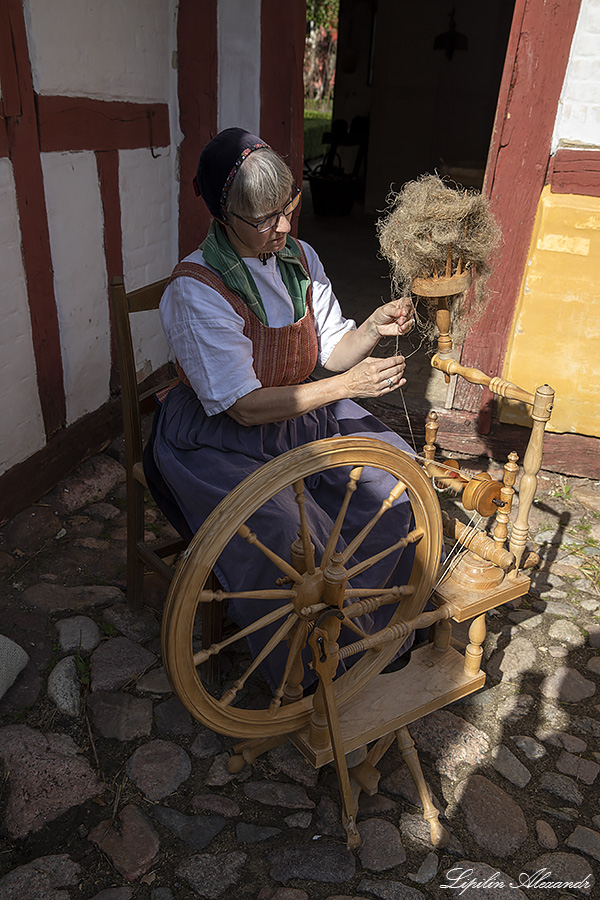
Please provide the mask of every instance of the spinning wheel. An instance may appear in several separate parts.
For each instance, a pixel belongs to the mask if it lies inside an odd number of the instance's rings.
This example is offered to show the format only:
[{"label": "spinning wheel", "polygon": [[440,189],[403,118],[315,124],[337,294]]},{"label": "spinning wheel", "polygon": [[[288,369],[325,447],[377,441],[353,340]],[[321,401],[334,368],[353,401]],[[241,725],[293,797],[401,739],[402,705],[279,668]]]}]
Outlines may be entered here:
[{"label": "spinning wheel", "polygon": [[[505,549],[516,471],[516,454],[510,454],[502,484],[481,473],[469,480],[457,471],[456,464],[435,462],[436,418],[430,417],[422,467],[404,452],[380,441],[357,437],[325,439],[290,451],[270,461],[239,484],[213,511],[190,544],[173,580],[163,618],[163,661],[173,690],[192,715],[212,730],[241,739],[227,765],[233,772],[288,738],[316,768],[335,760],[342,800],[342,818],[350,849],[361,842],[355,823],[359,792],[376,793],[379,776],[376,765],[395,738],[418,790],[434,846],[442,847],[450,840],[433,806],[407,724],[482,687],[486,678],[480,667],[487,610],[528,593],[530,580],[521,569],[535,564],[536,558],[523,559],[528,531],[528,517],[541,464],[543,433],[552,408],[553,391],[544,384],[532,395],[511,384],[436,356],[431,365],[448,374],[458,374],[474,383],[486,384],[493,392],[531,405],[533,423],[521,480],[519,511]],[[212,569],[232,541],[245,540],[282,573],[275,583],[250,591],[217,592],[206,588]],[[340,466],[347,472],[346,490],[319,559],[315,554],[306,510],[305,480]],[[221,641],[201,650],[194,645],[202,603],[232,599],[265,604],[265,611]],[[293,489],[299,538],[290,544],[290,562],[267,545],[245,524],[278,494]],[[392,477],[388,496],[338,554],[344,521],[365,470],[377,469]],[[212,691],[202,682],[199,665],[232,647],[243,658],[246,638],[268,628],[262,648],[253,658],[248,655],[227,683]],[[492,536],[442,515],[430,478],[463,491],[464,506],[486,517],[496,508],[496,523]],[[412,569],[406,585],[351,587],[352,579],[368,573],[380,560],[410,545],[415,548]],[[401,539],[388,531],[383,547],[357,563],[356,558],[371,532],[405,493],[412,511],[411,531]],[[416,650],[406,670],[384,671],[411,632],[434,625],[434,640]],[[283,651],[282,673],[272,694],[266,690],[258,668],[273,653]],[[438,577],[443,530],[465,553],[442,578]],[[386,627],[367,635],[359,627],[360,616],[389,605],[393,611]],[[464,655],[451,645],[451,621],[472,621]],[[307,662],[319,676],[316,692],[305,696],[302,685]],[[371,744],[364,761],[348,770],[347,754]],[[339,648],[340,630],[349,630],[351,643]],[[339,660],[358,660],[340,673]],[[423,611],[429,599],[435,609]]]},{"label": "spinning wheel", "polygon": [[[369,684],[393,658],[412,629],[411,622],[421,614],[433,590],[441,554],[442,524],[438,500],[426,473],[410,456],[383,442],[357,437],[322,440],[290,451],[272,460],[247,478],[220,503],[195,536],[173,581],[163,618],[163,655],[169,680],[180,700],[197,719],[213,730],[233,737],[262,739],[288,735],[308,725],[314,711],[316,695],[303,696],[301,684],[304,673],[302,652],[325,611],[336,610],[336,616],[328,625],[328,635],[335,641],[340,628],[348,630],[353,643],[339,654],[354,664],[334,680],[335,703],[340,708]],[[252,545],[254,552],[266,555],[280,570],[282,585],[266,584],[258,590],[228,594],[205,589],[211,570],[230,541],[242,538]],[[347,468],[347,487],[321,559],[316,560],[305,505],[304,479],[338,467]],[[253,622],[205,650],[194,651],[194,633],[201,603],[232,598],[264,602],[265,612]],[[294,489],[299,538],[291,548],[291,560],[281,558],[244,524],[273,497],[290,487]],[[360,488],[364,467],[383,470],[392,476],[390,494],[341,553],[335,553],[349,505]],[[245,637],[269,626],[272,633],[255,659],[248,659],[226,690],[218,688],[215,696],[202,681],[199,666],[203,661],[230,648],[244,651]],[[405,491],[414,516],[411,531],[405,539],[389,533],[389,545],[357,564],[352,561],[369,533]],[[414,544],[414,562],[407,586],[351,588],[351,579],[360,573],[367,573],[381,558],[410,544]],[[374,646],[354,622],[359,616],[391,603],[394,607],[386,634],[381,633]],[[283,674],[272,696],[267,696],[258,668],[269,654],[284,649]],[[254,681],[259,682],[258,692],[251,687]]]},{"label": "spinning wheel", "polygon": [[[444,846],[450,838],[438,820],[407,725],[482,687],[486,677],[480,668],[486,611],[526,594],[531,583],[524,570],[537,561],[525,556],[529,516],[542,459],[543,432],[551,414],[554,391],[543,384],[534,393],[454,361],[451,351],[449,298],[465,291],[471,280],[470,266],[479,260],[462,256],[468,225],[459,228],[456,267],[451,245],[443,253],[444,266],[436,264],[412,281],[413,293],[437,300],[438,352],[430,362],[449,381],[455,375],[488,388],[494,395],[529,406],[533,425],[523,462],[517,517],[508,531],[517,470],[516,453],[510,453],[501,483],[484,473],[466,479],[454,461],[435,461],[436,414],[429,415],[422,464],[391,445],[368,438],[330,438],[292,450],[272,460],[241,482],[208,517],[191,543],[173,581],[163,617],[163,659],[172,688],[186,708],[206,726],[222,734],[243,739],[228,762],[229,771],[238,771],[266,750],[288,738],[316,768],[334,760],[342,798],[342,818],[350,849],[361,842],[355,823],[359,792],[376,793],[379,776],[376,765],[395,739],[414,780],[435,847]],[[214,591],[206,588],[213,566],[240,541],[249,543],[244,560],[257,553],[277,574],[253,591]],[[341,466],[347,488],[332,516],[330,534],[311,534],[309,493],[314,480]],[[243,624],[223,640],[201,649],[197,644],[197,623],[204,603],[233,600]],[[274,499],[289,492],[286,507],[294,521],[286,552],[275,551],[265,538],[264,512]],[[442,515],[432,479],[463,494],[463,506],[480,519],[496,515],[492,534]],[[374,468],[390,479],[387,495],[356,529],[351,512],[368,508],[357,499]],[[200,665],[230,651],[235,650],[237,668],[217,690],[202,682]],[[414,555],[410,576],[388,587],[376,571],[381,561],[403,550]],[[411,632],[434,625],[433,639],[413,652],[409,666],[401,669],[389,665]],[[361,616],[391,607],[386,625],[371,634],[361,629]],[[471,621],[464,653],[452,645],[450,622]],[[259,669],[278,653],[280,670],[274,690],[268,690]],[[440,568],[443,531],[460,548],[450,567]],[[395,514],[406,499],[412,512],[411,530],[394,528]],[[303,691],[308,665],[319,681],[314,694]],[[405,248],[393,213],[391,247]],[[348,769],[348,754],[365,747],[362,761]],[[257,652],[248,656],[245,638],[253,641],[262,632]],[[251,616],[240,616],[239,603],[253,604]]]}]

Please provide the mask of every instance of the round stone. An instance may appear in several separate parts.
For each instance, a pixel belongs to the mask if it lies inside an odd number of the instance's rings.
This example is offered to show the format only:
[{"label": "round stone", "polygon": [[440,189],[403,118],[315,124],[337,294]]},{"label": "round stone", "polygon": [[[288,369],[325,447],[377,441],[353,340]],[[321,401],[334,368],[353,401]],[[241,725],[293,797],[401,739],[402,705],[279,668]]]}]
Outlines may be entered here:
[{"label": "round stone", "polygon": [[143,745],[137,749],[128,762],[126,769],[128,775],[149,800],[159,800],[174,792],[189,776],[191,772],[191,762],[185,750],[176,744],[161,740],[155,740]]},{"label": "round stone", "polygon": [[463,810],[467,827],[479,845],[484,849],[498,857],[512,856],[527,839],[528,831],[524,815],[519,805],[505,792],[483,776],[475,774],[459,784],[456,793],[459,804]]},{"label": "round stone", "polygon": [[362,841],[358,854],[363,868],[378,872],[390,869],[405,862],[406,858],[406,852],[402,844],[400,833],[392,823],[384,819],[372,818],[360,823],[359,830]]},{"label": "round stone", "polygon": [[537,840],[541,848],[548,850],[553,850],[557,848],[558,844],[558,839],[554,830],[549,824],[542,820],[537,820],[535,824]]},{"label": "round stone", "polygon": [[577,702],[592,697],[596,691],[596,685],[588,679],[584,678],[577,670],[567,667],[561,667],[555,674],[543,680],[540,687],[542,694],[549,699],[553,699],[563,702]]},{"label": "round stone", "polygon": [[87,616],[75,616],[57,621],[57,627],[59,634],[59,640],[62,651],[67,653],[77,651],[84,653],[92,652],[100,643],[101,637],[100,629],[94,621]]},{"label": "round stone", "polygon": [[60,712],[74,718],[79,715],[81,686],[79,681],[75,657],[69,656],[59,661],[53,669],[48,678],[47,689],[48,695]]}]

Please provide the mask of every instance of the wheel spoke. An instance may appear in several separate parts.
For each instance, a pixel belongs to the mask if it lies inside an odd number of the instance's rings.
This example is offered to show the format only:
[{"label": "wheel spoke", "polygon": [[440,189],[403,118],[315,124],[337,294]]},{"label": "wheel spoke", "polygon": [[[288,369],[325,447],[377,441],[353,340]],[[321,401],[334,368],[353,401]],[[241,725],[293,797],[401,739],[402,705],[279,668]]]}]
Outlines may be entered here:
[{"label": "wheel spoke", "polygon": [[344,627],[344,626],[356,634],[363,638],[367,637],[367,633],[357,625],[353,622],[351,618],[345,616],[343,620],[341,620],[341,626]]},{"label": "wheel spoke", "polygon": [[[409,585],[404,586],[396,586],[388,588],[347,588],[344,593],[344,599],[353,598],[385,597],[390,599],[383,600],[381,605],[395,602],[402,596],[407,596],[414,593],[414,588]],[[322,602],[301,608],[300,613],[303,617],[309,618],[316,615],[327,608],[327,604]],[[343,610],[346,615],[348,607]]]},{"label": "wheel spoke", "polygon": [[293,483],[296,501],[299,508],[301,529],[300,527],[300,535],[304,552],[304,556],[307,574],[314,574],[315,570],[314,557],[314,546],[312,542],[307,520],[305,506],[304,481],[301,479]]},{"label": "wheel spoke", "polygon": [[251,545],[255,546],[262,552],[282,571],[291,578],[292,582],[299,583],[303,582],[303,577],[300,573],[281,557],[261,542],[253,532],[244,524],[238,528],[237,534],[247,541]]},{"label": "wheel spoke", "polygon": [[352,469],[350,473],[349,480],[346,487],[345,495],[331,533],[324,551],[321,563],[321,568],[325,568],[329,563],[334,552],[342,529],[346,514],[352,495],[356,490],[364,467],[360,466]]},{"label": "wheel spoke", "polygon": [[240,599],[273,600],[290,599],[296,596],[296,590],[284,590],[269,589],[240,592],[227,592],[220,590],[213,591],[209,590],[201,590],[199,596],[199,602],[205,602],[217,601],[219,602],[233,598]]},{"label": "wheel spoke", "polygon": [[372,556],[348,570],[348,578],[349,580],[369,568],[376,563],[390,554],[410,544],[414,543],[422,538],[424,534],[423,530],[419,528],[412,531],[404,538],[401,539],[394,544],[379,553]]},{"label": "wheel spoke", "polygon": [[281,680],[270,704],[268,710],[269,715],[274,715],[279,708],[291,675],[294,668],[296,668],[293,689],[297,689],[298,697],[302,696],[302,689],[300,685],[304,674],[304,670],[301,657],[301,653],[306,643],[307,636],[312,624],[299,619],[291,643],[283,674]]},{"label": "wheel spoke", "polygon": [[404,481],[398,480],[386,499],[382,503],[378,511],[351,542],[343,553],[343,557],[342,562],[345,564],[352,556],[361,545],[365,539],[383,515],[392,505],[392,503],[402,495],[406,489],[406,485]]},{"label": "wheel spoke", "polygon": [[242,629],[223,641],[213,644],[209,647],[199,651],[193,656],[193,662],[196,667],[225,648],[275,622],[294,609],[294,605],[289,603],[270,613],[264,616]]},{"label": "wheel spoke", "polygon": [[234,682],[233,686],[226,691],[218,702],[220,706],[225,707],[230,705],[235,698],[237,694],[244,686],[249,677],[286,636],[298,619],[297,613],[292,612],[286,620],[269,640],[253,660],[251,664],[242,675],[241,677]]}]

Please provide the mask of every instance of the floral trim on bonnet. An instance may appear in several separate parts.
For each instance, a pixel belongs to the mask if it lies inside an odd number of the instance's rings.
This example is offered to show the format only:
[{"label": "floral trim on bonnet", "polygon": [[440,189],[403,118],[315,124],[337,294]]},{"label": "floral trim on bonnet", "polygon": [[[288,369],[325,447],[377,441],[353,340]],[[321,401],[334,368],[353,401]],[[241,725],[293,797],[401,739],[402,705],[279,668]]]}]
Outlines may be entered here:
[{"label": "floral trim on bonnet", "polygon": [[223,186],[221,194],[220,203],[222,211],[224,212],[226,199],[231,184],[241,165],[251,152],[258,149],[270,149],[270,145],[263,142],[257,142],[244,150],[233,166]]}]

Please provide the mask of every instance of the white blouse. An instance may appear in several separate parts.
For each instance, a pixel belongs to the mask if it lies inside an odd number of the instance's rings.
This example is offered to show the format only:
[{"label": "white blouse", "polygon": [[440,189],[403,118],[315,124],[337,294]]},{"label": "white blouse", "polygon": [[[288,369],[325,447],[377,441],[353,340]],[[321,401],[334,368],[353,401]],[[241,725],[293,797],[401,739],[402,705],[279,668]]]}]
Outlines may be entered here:
[{"label": "white blouse", "polygon": [[[229,408],[241,397],[261,387],[253,368],[251,340],[243,334],[244,321],[217,291],[189,277],[179,277],[168,286],[160,302],[160,315],[166,337],[207,415],[214,415]],[[319,258],[310,245],[300,241],[305,253],[312,282],[312,299],[319,350],[319,364],[324,365],[343,334],[356,328],[355,321],[344,318]],[[291,324],[294,319],[292,303],[281,277],[275,256],[270,257],[265,265],[257,258],[244,258],[263,301],[269,326],[277,328]],[[200,248],[185,259],[214,271],[204,260]]]}]

